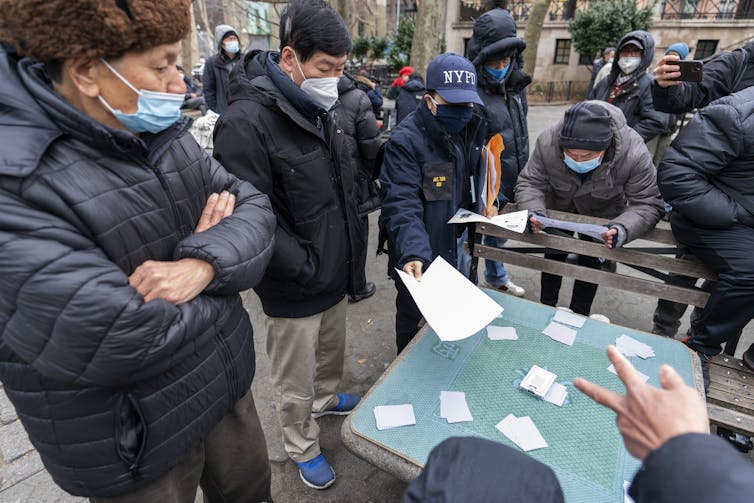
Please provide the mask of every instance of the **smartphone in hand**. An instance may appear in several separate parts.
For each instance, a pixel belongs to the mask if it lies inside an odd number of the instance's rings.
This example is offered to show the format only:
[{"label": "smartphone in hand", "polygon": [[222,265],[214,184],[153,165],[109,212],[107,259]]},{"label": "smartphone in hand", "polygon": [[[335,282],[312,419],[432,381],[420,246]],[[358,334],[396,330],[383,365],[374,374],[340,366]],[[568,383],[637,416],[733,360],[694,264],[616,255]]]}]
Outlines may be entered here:
[{"label": "smartphone in hand", "polygon": [[703,62],[700,60],[680,60],[676,61],[670,62],[668,64],[676,65],[680,68],[681,76],[673,80],[689,82],[701,82],[703,75]]}]

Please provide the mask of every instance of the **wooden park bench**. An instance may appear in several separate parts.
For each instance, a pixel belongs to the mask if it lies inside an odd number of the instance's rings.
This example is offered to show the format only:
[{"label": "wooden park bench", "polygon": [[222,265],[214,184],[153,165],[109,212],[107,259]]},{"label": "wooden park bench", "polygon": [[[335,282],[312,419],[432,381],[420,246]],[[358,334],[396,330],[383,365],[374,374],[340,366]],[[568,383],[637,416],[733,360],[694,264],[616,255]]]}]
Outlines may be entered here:
[{"label": "wooden park bench", "polygon": [[[716,280],[716,274],[695,260],[676,258],[678,246],[667,223],[661,222],[656,228],[640,238],[641,242],[633,241],[623,248],[609,249],[602,244],[541,232],[533,235],[528,230],[522,234],[485,223],[476,224],[477,239],[473,249],[474,256],[598,284],[602,286],[701,307],[706,304],[709,294],[696,287],[686,287],[666,284],[667,272],[711,280]],[[739,360],[733,357],[738,341],[737,337],[726,344],[724,352],[711,361],[710,371],[711,381],[707,396],[709,416],[712,424],[750,437],[754,435],[754,376]],[[629,275],[547,259],[542,256],[546,248],[595,257],[620,263],[644,273],[648,278]],[[547,210],[547,217],[571,222],[605,225],[608,220],[587,216]],[[483,234],[509,240],[503,249],[480,244]],[[505,207],[504,213],[516,211],[515,205],[510,204]],[[514,242],[523,244],[518,247]]]}]

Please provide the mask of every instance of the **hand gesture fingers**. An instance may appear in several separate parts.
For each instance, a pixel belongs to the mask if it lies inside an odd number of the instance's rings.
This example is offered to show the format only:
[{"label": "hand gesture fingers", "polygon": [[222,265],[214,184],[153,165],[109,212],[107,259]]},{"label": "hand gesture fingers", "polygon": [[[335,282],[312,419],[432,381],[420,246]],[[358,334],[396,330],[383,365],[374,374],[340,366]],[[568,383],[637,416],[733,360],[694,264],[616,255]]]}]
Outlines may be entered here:
[{"label": "hand gesture fingers", "polygon": [[199,233],[204,231],[210,228],[214,224],[211,224],[211,220],[219,199],[220,195],[216,193],[212,193],[209,197],[206,203],[196,227],[195,228],[195,233]]}]

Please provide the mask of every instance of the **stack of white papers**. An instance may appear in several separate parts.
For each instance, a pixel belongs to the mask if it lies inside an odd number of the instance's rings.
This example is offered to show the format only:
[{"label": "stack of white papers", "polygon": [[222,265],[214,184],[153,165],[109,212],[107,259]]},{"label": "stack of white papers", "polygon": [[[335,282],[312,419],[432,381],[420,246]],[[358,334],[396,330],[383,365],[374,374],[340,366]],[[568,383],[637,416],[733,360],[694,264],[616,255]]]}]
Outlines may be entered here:
[{"label": "stack of white papers", "polygon": [[515,327],[504,327],[489,325],[487,328],[487,335],[490,340],[518,340],[518,336]]},{"label": "stack of white papers", "polygon": [[557,406],[562,407],[563,404],[567,396],[567,388],[560,383],[554,382],[547,393],[543,398],[544,400]]},{"label": "stack of white papers", "polygon": [[555,322],[551,322],[543,331],[543,334],[548,336],[552,339],[572,347],[575,340],[577,332],[574,330],[565,326]]},{"label": "stack of white papers", "polygon": [[561,323],[579,328],[583,327],[586,320],[584,316],[569,312],[558,309],[553,317],[553,321]]},{"label": "stack of white papers", "polygon": [[440,417],[447,419],[448,423],[464,422],[474,420],[468,407],[465,396],[465,392],[445,391],[441,391],[440,398]]},{"label": "stack of white papers", "polygon": [[396,269],[399,276],[404,283],[423,316],[442,341],[455,341],[469,337],[480,331],[502,312],[503,308],[483,292],[441,257],[437,257],[427,269],[420,281],[400,270]]},{"label": "stack of white papers", "polygon": [[[648,376],[637,370],[636,371],[639,376],[642,380],[642,381],[646,383],[649,379],[649,376]],[[608,367],[608,371],[616,375],[618,375],[616,370],[613,364],[612,364]]]},{"label": "stack of white papers", "polygon": [[548,445],[529,416],[518,418],[512,414],[511,413],[495,426],[499,431],[513,442],[520,448],[525,451],[533,450],[548,447]]},{"label": "stack of white papers", "polygon": [[412,425],[416,424],[416,421],[412,404],[404,404],[402,405],[378,406],[374,408],[374,413],[376,421],[376,426],[378,430],[383,430],[403,426]]},{"label": "stack of white papers", "polygon": [[652,347],[623,334],[616,339],[616,346],[619,351],[627,357],[633,356],[637,356],[643,359],[654,357],[655,353]]}]

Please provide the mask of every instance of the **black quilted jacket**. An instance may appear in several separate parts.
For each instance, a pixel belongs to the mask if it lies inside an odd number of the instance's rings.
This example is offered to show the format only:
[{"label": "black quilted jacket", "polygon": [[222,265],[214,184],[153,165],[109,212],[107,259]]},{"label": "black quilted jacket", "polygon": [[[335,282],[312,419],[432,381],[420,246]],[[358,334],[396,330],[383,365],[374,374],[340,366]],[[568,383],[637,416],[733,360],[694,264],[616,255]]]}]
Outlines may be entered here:
[{"label": "black quilted jacket", "polygon": [[[0,248],[0,379],[51,476],[64,489],[74,495],[107,497],[130,492],[167,472],[187,454],[248,390],[254,373],[252,329],[238,293],[257,284],[271,255],[275,222],[267,197],[230,175],[202,151],[188,133],[186,120],[157,135],[136,136],[108,128],[80,113],[50,89],[40,64],[24,59],[19,61],[3,47],[0,51]],[[158,299],[147,303],[128,283],[128,275],[147,259],[166,261],[186,257],[199,258],[213,265],[217,276],[201,296],[179,306]],[[204,233],[192,234],[208,195],[227,188],[238,196],[234,214]]]}]

